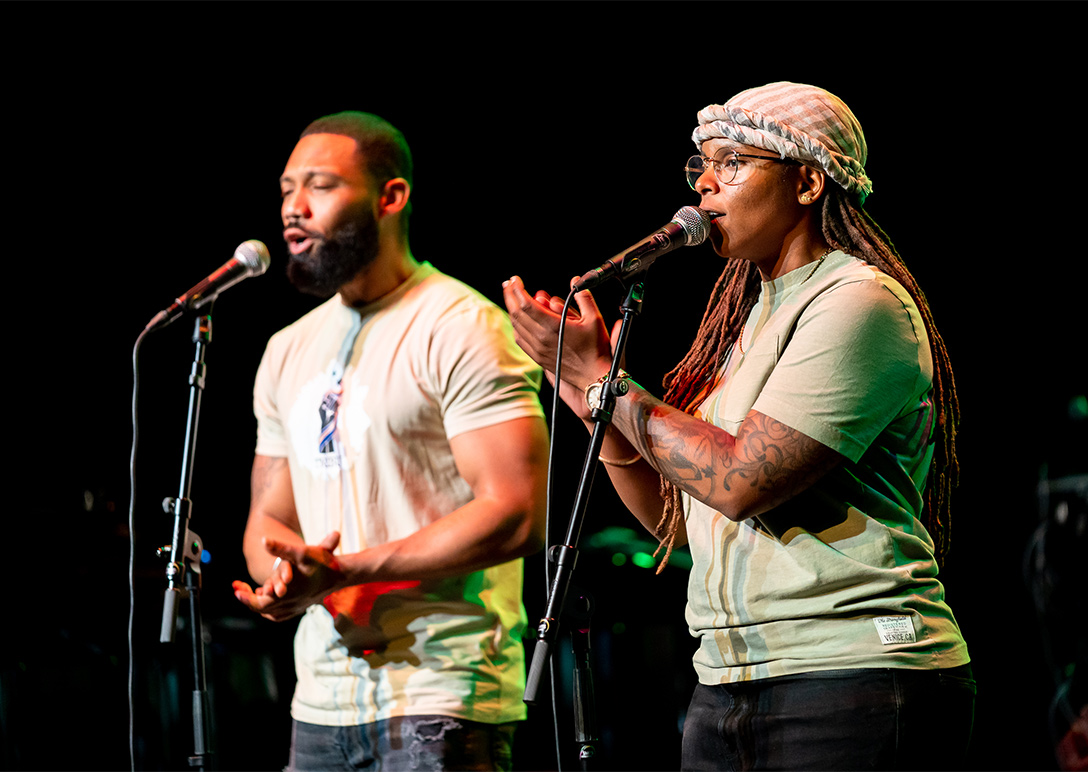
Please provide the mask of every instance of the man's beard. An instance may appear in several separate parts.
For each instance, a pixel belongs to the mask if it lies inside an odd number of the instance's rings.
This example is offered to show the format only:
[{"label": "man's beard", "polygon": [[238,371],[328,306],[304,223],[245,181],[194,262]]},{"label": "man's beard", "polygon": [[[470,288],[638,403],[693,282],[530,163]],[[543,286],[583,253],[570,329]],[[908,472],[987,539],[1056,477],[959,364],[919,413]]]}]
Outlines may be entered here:
[{"label": "man's beard", "polygon": [[376,259],[379,249],[377,220],[369,210],[363,210],[354,220],[334,229],[325,237],[314,237],[314,242],[309,252],[299,255],[290,255],[287,267],[287,277],[301,292],[324,298],[330,297]]}]

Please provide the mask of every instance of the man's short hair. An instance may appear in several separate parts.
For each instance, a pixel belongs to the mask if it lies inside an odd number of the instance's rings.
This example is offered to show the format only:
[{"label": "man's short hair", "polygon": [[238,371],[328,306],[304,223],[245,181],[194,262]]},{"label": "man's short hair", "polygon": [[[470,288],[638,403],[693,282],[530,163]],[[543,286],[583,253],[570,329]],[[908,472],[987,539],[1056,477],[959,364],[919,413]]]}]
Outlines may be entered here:
[{"label": "man's short hair", "polygon": [[354,111],[346,111],[319,118],[306,127],[299,138],[321,133],[342,135],[354,139],[365,164],[365,169],[379,186],[394,178],[401,177],[412,183],[413,166],[411,152],[403,135],[397,128],[379,116],[369,113]]}]

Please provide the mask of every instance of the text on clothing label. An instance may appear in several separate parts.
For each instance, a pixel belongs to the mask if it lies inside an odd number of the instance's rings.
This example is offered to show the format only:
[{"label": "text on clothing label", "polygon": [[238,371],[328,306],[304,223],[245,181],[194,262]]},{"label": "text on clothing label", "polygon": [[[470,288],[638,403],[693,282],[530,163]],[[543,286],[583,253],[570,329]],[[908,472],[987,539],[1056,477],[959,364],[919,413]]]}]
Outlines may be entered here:
[{"label": "text on clothing label", "polygon": [[872,618],[883,644],[888,645],[916,642],[915,630],[909,616],[886,616]]}]

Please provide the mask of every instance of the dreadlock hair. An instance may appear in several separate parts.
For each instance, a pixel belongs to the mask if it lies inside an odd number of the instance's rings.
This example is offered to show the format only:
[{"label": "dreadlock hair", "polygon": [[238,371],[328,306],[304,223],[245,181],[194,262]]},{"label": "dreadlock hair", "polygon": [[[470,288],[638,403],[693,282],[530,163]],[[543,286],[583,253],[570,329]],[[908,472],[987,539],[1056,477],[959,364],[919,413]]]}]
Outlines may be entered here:
[{"label": "dreadlock hair", "polygon": [[[920,312],[929,338],[934,362],[933,403],[937,423],[935,435],[930,435],[935,447],[925,491],[921,521],[935,541],[935,557],[941,565],[950,547],[950,494],[959,481],[959,464],[954,447],[960,416],[960,409],[948,354],[924,294],[888,237],[856,199],[836,184],[827,187],[821,212],[823,235],[829,246],[864,260],[898,281],[912,297]],[[729,350],[735,342],[759,296],[761,277],[750,261],[730,260],[716,283],[692,347],[680,363],[664,377],[665,402],[685,412],[691,413],[705,394],[714,388]],[[662,475],[661,492],[665,502],[663,516],[655,532],[666,551],[658,572],[666,566],[683,512],[679,489]]]}]

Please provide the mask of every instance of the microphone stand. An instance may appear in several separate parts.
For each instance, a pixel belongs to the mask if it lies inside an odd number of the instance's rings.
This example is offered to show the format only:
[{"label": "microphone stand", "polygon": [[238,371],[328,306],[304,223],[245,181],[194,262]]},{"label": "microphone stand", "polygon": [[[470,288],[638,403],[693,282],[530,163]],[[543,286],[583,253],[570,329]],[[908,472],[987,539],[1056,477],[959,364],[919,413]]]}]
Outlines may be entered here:
[{"label": "microphone stand", "polygon": [[595,743],[600,740],[597,731],[595,697],[590,652],[590,639],[593,604],[592,596],[586,593],[579,597],[577,606],[569,615],[574,624],[571,635],[574,663],[573,676],[574,726],[579,759],[583,770],[590,770],[590,761],[596,754]]},{"label": "microphone stand", "polygon": [[[559,621],[578,557],[578,543],[605,433],[611,420],[617,395],[626,394],[627,382],[618,379],[620,363],[633,319],[641,312],[644,284],[640,282],[631,287],[621,307],[623,314],[621,326],[608,379],[602,387],[600,406],[592,411],[591,418],[596,423],[586,455],[564,544],[551,546],[547,559],[555,565],[545,612],[537,627],[537,641],[528,673],[523,701],[535,705],[543,671],[558,633]],[[588,645],[584,670],[588,672]],[[583,767],[589,760],[583,756]]]},{"label": "microphone stand", "polygon": [[[169,549],[169,561],[166,567],[167,588],[165,592],[160,643],[174,642],[179,600],[183,597],[189,598],[194,684],[192,696],[193,732],[193,754],[188,758],[189,767],[204,770],[211,756],[207,740],[209,736],[208,703],[204,657],[204,645],[200,603],[202,539],[188,527],[193,502],[189,498],[191,486],[201,399],[205,384],[206,368],[204,360],[205,349],[211,340],[212,322],[210,312],[195,319],[193,338],[196,347],[194,360],[189,378],[190,393],[184,450],[178,497],[164,499],[163,508],[175,516],[171,545],[158,550],[161,556]],[[178,585],[184,579],[184,590]]]}]

